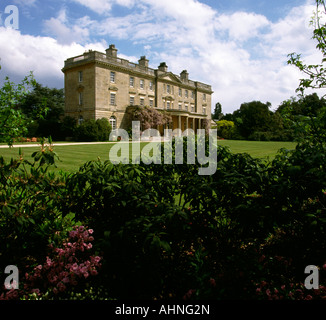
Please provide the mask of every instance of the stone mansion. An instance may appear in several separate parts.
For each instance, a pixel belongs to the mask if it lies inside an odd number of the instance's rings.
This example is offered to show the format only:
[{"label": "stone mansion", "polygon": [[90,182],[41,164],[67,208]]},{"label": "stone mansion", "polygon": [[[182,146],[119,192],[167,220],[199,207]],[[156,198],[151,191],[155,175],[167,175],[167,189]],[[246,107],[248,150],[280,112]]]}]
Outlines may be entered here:
[{"label": "stone mansion", "polygon": [[[141,57],[137,65],[117,56],[117,50],[114,45],[110,45],[105,54],[97,51],[89,51],[79,56],[67,59],[62,70],[65,76],[65,115],[74,117],[79,123],[86,119],[98,119],[104,117],[108,119],[113,129],[119,128],[126,129],[131,128],[131,112],[127,112],[131,106],[146,106],[160,110],[164,110],[172,116],[173,125],[172,129],[179,129],[183,131],[189,128],[195,130],[203,128],[203,119],[211,120],[211,96],[213,92],[210,85],[190,80],[188,72],[184,69],[179,76],[169,72],[166,63],[161,63],[157,70],[149,67],[149,62],[145,56]],[[163,128],[159,129],[163,134]]]}]

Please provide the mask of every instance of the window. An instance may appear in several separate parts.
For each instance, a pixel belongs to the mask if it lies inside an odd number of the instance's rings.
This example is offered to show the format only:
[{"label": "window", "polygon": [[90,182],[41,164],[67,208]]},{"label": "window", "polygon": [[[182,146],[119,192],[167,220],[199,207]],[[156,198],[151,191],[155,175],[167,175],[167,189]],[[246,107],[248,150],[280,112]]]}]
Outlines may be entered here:
[{"label": "window", "polygon": [[203,101],[206,101],[206,94],[203,94]]},{"label": "window", "polygon": [[167,93],[171,93],[171,86],[169,85],[166,86],[166,91]]},{"label": "window", "polygon": [[188,106],[189,105],[185,104],[185,110],[188,111]]},{"label": "window", "polygon": [[152,92],[154,87],[154,86],[152,81],[151,80],[149,84],[149,88]]},{"label": "window", "polygon": [[109,120],[109,122],[113,131],[114,130],[116,129],[116,119],[113,115]]},{"label": "window", "polygon": [[110,81],[111,83],[115,83],[115,72],[111,72],[110,75]]},{"label": "window", "polygon": [[144,98],[140,98],[140,105],[143,106],[144,106],[145,102],[144,104]]},{"label": "window", "polygon": [[192,100],[193,99],[195,98],[195,94],[193,90],[191,93]]},{"label": "window", "polygon": [[203,114],[206,115],[206,107],[203,107]]},{"label": "window", "polygon": [[78,74],[78,78],[79,82],[82,82],[83,80],[83,71],[79,71]]},{"label": "window", "polygon": [[183,89],[179,88],[179,97],[182,97],[182,90]]},{"label": "window", "polygon": [[188,90],[185,90],[185,97],[188,98]]},{"label": "window", "polygon": [[167,109],[170,109],[171,105],[170,101],[167,101]]},{"label": "window", "polygon": [[144,89],[144,81],[142,78],[140,81],[140,88],[143,89]]},{"label": "window", "polygon": [[129,81],[130,87],[134,87],[134,77],[130,77],[130,83]]},{"label": "window", "polygon": [[178,108],[179,106],[179,110],[182,110],[182,103],[179,103]]},{"label": "window", "polygon": [[195,108],[194,105],[191,105],[191,112],[195,112]]},{"label": "window", "polygon": [[154,106],[154,102],[153,99],[150,99],[149,102],[150,107],[153,107]]},{"label": "window", "polygon": [[110,96],[110,105],[115,106],[116,104],[116,94],[115,93],[111,93]]},{"label": "window", "polygon": [[83,94],[81,91],[79,94],[79,105],[83,105]]},{"label": "window", "polygon": [[130,96],[130,105],[133,106],[134,104],[134,96]]}]

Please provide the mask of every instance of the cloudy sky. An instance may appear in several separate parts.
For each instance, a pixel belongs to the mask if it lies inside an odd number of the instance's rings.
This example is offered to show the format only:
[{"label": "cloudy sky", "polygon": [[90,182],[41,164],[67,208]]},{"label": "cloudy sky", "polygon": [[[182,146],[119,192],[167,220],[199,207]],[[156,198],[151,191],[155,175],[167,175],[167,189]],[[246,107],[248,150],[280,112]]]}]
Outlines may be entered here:
[{"label": "cloudy sky", "polygon": [[[32,70],[37,81],[50,87],[62,88],[64,79],[61,71],[65,59],[82,54],[89,49],[105,52],[110,44],[115,44],[118,49],[118,55],[136,63],[141,55],[147,55],[150,66],[155,68],[164,61],[172,72],[178,74],[184,69],[188,70],[190,79],[211,84],[214,91],[212,109],[216,102],[220,102],[224,113],[232,112],[240,107],[241,103],[256,100],[271,102],[273,110],[284,100],[296,95],[295,90],[302,75],[292,66],[287,65],[287,54],[294,52],[300,53],[308,63],[320,63],[320,57],[311,38],[313,33],[309,23],[315,8],[313,0],[71,0],[1,0],[0,5],[0,82],[8,75],[12,81],[19,81]],[[5,22],[9,15],[4,9],[9,5],[16,5],[19,10],[19,29],[15,30],[7,28]]]}]

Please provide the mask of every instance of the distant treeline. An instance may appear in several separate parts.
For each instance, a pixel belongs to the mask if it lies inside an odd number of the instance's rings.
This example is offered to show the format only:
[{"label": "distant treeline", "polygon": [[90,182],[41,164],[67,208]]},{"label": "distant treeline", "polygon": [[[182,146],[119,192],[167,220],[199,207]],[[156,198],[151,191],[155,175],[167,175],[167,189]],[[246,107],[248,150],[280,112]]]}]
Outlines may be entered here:
[{"label": "distant treeline", "polygon": [[259,101],[254,101],[247,103],[243,103],[238,110],[224,115],[222,112],[221,104],[217,103],[212,117],[217,123],[218,134],[220,138],[228,139],[245,140],[272,141],[293,141],[298,134],[298,124],[304,126],[305,121],[312,120],[322,113],[326,112],[326,101],[315,93],[302,97],[294,97],[281,103],[275,112],[270,110],[271,102],[263,103]]}]

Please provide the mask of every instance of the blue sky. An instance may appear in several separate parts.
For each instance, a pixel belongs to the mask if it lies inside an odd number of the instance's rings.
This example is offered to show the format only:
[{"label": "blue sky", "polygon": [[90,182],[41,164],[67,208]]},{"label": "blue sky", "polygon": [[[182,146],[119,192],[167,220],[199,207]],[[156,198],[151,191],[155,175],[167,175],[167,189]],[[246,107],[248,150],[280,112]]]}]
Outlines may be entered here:
[{"label": "blue sky", "polygon": [[[314,9],[314,0],[127,0],[3,0],[0,4],[0,53],[1,63],[0,80],[8,75],[13,81],[19,81],[32,70],[37,81],[47,86],[62,88],[64,79],[61,70],[65,59],[78,55],[89,49],[103,51],[111,44],[115,44],[118,49],[118,55],[135,62],[144,54],[150,61],[150,66],[155,68],[163,61],[167,63],[170,71],[179,74],[182,70],[187,69],[191,79],[211,84],[214,91],[212,109],[216,102],[221,102],[224,113],[232,112],[240,107],[241,103],[256,100],[271,102],[274,109],[284,100],[294,96],[301,74],[293,67],[286,64],[288,53],[299,52],[309,62],[320,63],[320,57],[311,38],[312,30],[308,25]],[[7,16],[4,12],[7,5],[16,5],[19,10],[19,30],[6,29],[4,22]]]}]

